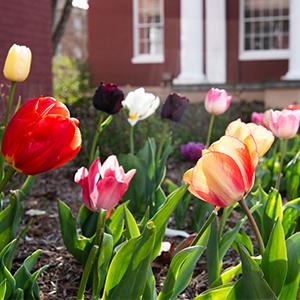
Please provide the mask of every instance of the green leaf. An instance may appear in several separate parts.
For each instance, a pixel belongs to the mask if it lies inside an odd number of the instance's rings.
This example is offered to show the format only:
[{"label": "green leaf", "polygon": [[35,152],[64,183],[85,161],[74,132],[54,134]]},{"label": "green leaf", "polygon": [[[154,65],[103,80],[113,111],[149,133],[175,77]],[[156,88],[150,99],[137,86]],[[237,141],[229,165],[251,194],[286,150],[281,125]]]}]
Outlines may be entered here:
[{"label": "green leaf", "polygon": [[129,238],[134,238],[139,236],[140,235],[140,231],[138,226],[133,216],[127,207],[125,207],[125,214],[126,228],[129,234]]},{"label": "green leaf", "polygon": [[6,288],[6,280],[3,280],[0,284],[0,300],[5,300]]},{"label": "green leaf", "polygon": [[220,281],[219,280],[222,265],[222,261],[220,257],[219,237],[218,232],[218,226],[216,218],[211,224],[211,228],[209,240],[207,246],[207,262],[208,278],[209,286],[211,287],[213,282],[216,285],[220,285]]},{"label": "green leaf", "polygon": [[148,269],[150,266],[155,236],[155,226],[153,222],[149,221],[143,233],[139,237],[133,238],[123,244],[122,246],[114,257],[110,265],[105,284],[103,295],[103,300],[110,299],[139,299],[144,291],[148,274]]},{"label": "green leaf", "polygon": [[[250,238],[246,233],[245,231],[241,231],[241,233],[238,233],[236,237],[236,240],[237,244],[242,244],[248,251],[253,257],[254,253],[254,250],[252,242]],[[235,246],[234,249],[236,250]]]},{"label": "green leaf", "polygon": [[155,278],[153,274],[153,272],[151,266],[149,266],[148,271],[148,273],[145,288],[142,297],[142,299],[148,300],[155,300],[157,299],[156,284]]},{"label": "green leaf", "polygon": [[155,225],[156,229],[155,243],[154,244],[153,258],[154,260],[157,256],[160,250],[162,241],[165,233],[166,226],[170,216],[174,210],[179,201],[181,200],[185,193],[187,189],[187,186],[183,186],[177,189],[168,196],[166,201],[163,205],[159,210],[151,219]]},{"label": "green leaf", "polygon": [[16,249],[17,241],[13,240],[3,248],[3,249],[0,253],[0,282],[6,281],[6,293],[5,297],[9,299],[10,296],[14,294],[16,287],[16,282],[13,276],[10,272],[11,265],[12,259]]},{"label": "green leaf", "polygon": [[0,251],[9,243],[16,237],[16,233],[20,223],[21,219],[22,212],[22,208],[21,203],[19,197],[17,197],[17,193],[11,193],[9,196],[9,204],[5,209],[0,212]]},{"label": "green leaf", "polygon": [[124,227],[124,211],[126,207],[127,203],[128,202],[125,202],[117,207],[114,211],[110,217],[108,221],[108,228],[109,228],[111,232],[113,237],[114,245],[116,245],[120,239],[122,235]]},{"label": "green leaf", "polygon": [[202,254],[204,250],[204,247],[198,246],[192,246],[194,247],[189,247],[182,250],[177,253],[173,258],[170,265],[166,279],[165,279],[163,287],[158,297],[158,300],[175,300],[180,293],[187,287],[192,277],[193,272],[196,264],[199,258]]},{"label": "green leaf", "polygon": [[263,229],[262,233],[265,245],[266,244],[270,235],[274,224],[277,220],[277,219],[282,220],[283,215],[282,210],[282,201],[281,196],[277,190],[273,189],[269,195],[264,209],[263,218]]},{"label": "green leaf", "polygon": [[202,293],[198,296],[193,299],[194,300],[216,300],[227,299],[227,297],[233,287],[233,284],[226,284],[228,285],[224,285],[214,288],[210,289]]},{"label": "green leaf", "polygon": [[[240,262],[239,264],[233,267],[230,267],[224,270],[224,271],[221,275],[221,279],[222,285],[226,284],[233,280],[234,278],[242,273],[242,265]],[[257,264],[260,264],[261,262],[261,258],[260,256],[258,257],[252,257],[253,260],[257,262]]]},{"label": "green leaf", "polygon": [[78,213],[77,220],[80,226],[83,236],[90,238],[91,237],[96,233],[97,224],[98,220],[98,213],[94,212],[93,212],[86,207],[85,205],[81,205],[81,206]]},{"label": "green leaf", "polygon": [[282,223],[284,230],[286,238],[287,237],[291,236],[295,230],[299,220],[300,214],[300,198],[298,198],[286,203],[283,207],[283,219]]},{"label": "green leaf", "polygon": [[286,243],[288,260],[288,267],[286,279],[283,287],[279,297],[280,300],[293,299],[297,299],[297,295],[299,291],[300,279],[300,250],[299,252],[300,246],[300,231],[287,239]]},{"label": "green leaf", "polygon": [[244,246],[240,245],[239,250],[240,248],[240,253],[242,262],[242,266],[243,274],[242,278],[237,281],[232,289],[228,295],[227,300],[247,299],[260,300],[258,299],[265,300],[276,300],[276,297],[272,290],[266,281],[263,277],[263,272],[254,260],[250,256]]},{"label": "green leaf", "polygon": [[287,256],[285,240],[284,232],[280,219],[274,225],[273,229],[270,236],[267,246],[262,259],[261,267],[264,273],[265,278],[269,285],[277,296],[278,296],[281,290],[285,280],[287,272]]},{"label": "green leaf", "polygon": [[103,241],[102,241],[98,259],[98,261],[99,283],[98,288],[102,290],[111,260],[111,259],[113,252],[113,238],[110,234],[104,233],[103,237]]},{"label": "green leaf", "polygon": [[27,257],[23,263],[19,268],[14,275],[14,277],[16,281],[16,287],[19,288],[23,288],[27,280],[30,278],[31,274],[32,273],[30,273],[33,267],[36,263],[42,251],[41,250],[37,250],[28,257]]},{"label": "green leaf", "polygon": [[90,251],[93,244],[93,238],[88,238],[78,235],[77,231],[76,220],[72,214],[70,208],[63,202],[59,200],[58,203],[58,208],[60,223],[62,237],[65,245],[68,251],[83,265],[84,265],[88,257]]}]

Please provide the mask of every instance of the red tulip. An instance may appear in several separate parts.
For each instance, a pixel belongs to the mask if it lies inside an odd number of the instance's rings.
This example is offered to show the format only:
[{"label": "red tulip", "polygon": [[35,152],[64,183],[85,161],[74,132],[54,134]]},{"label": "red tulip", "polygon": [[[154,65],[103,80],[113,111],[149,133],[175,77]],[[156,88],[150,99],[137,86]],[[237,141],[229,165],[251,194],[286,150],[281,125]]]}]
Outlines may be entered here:
[{"label": "red tulip", "polygon": [[125,174],[123,167],[119,165],[117,158],[113,154],[106,159],[102,166],[98,157],[92,164],[88,171],[84,166],[78,170],[75,175],[74,181],[82,187],[82,194],[83,200],[87,208],[98,213],[102,209],[109,210],[113,209],[118,203],[127,190],[130,182],[136,171],[135,169],[129,171]]},{"label": "red tulip", "polygon": [[18,110],[9,123],[4,134],[2,144],[2,154],[5,160],[15,169],[28,175],[33,175],[54,169],[73,159],[80,149],[81,143],[81,135],[78,126],[78,120],[70,117],[70,113],[65,105],[50,97],[41,97],[29,100]]}]

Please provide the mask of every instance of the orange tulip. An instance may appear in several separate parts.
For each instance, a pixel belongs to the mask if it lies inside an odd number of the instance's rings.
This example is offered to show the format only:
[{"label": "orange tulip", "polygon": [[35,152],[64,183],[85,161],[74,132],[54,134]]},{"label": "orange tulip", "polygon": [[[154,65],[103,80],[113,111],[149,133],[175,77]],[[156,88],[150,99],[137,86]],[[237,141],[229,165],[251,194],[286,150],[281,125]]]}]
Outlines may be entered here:
[{"label": "orange tulip", "polygon": [[[189,191],[197,197],[216,206],[225,207],[233,203],[242,199],[246,193],[250,191],[253,185],[255,169],[259,157],[270,148],[274,139],[273,134],[263,127],[253,124],[246,124],[238,120],[229,124],[225,135],[218,141],[212,144],[208,149],[203,151],[203,155],[198,161],[195,167],[189,170],[185,173],[183,178],[184,182],[189,184]],[[264,147],[259,143],[265,143]]]},{"label": "orange tulip", "polygon": [[41,97],[29,100],[18,110],[9,123],[4,134],[2,144],[2,154],[5,160],[15,169],[28,175],[33,175],[54,169],[73,159],[80,149],[81,143],[81,135],[78,126],[78,120],[70,117],[70,113],[65,105],[50,97]]}]

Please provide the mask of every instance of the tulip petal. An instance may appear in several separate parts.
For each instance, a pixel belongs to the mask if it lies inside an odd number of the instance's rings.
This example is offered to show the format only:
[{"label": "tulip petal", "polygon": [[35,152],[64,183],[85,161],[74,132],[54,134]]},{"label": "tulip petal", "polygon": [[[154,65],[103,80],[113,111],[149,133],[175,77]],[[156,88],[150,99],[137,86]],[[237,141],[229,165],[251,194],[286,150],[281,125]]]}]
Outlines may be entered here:
[{"label": "tulip petal", "polygon": [[247,126],[250,130],[251,134],[255,140],[259,157],[262,157],[270,148],[274,141],[274,137],[271,131],[270,131],[263,126],[254,124],[255,123],[248,123]]},{"label": "tulip petal", "polygon": [[78,169],[75,175],[74,179],[75,183],[79,184],[82,188],[82,194],[83,200],[86,206],[90,209],[91,209],[90,200],[90,194],[88,178],[89,173],[87,169],[84,167],[80,167],[82,168]]},{"label": "tulip petal", "polygon": [[113,177],[107,177],[105,178],[100,180],[97,184],[97,189],[98,193],[93,195],[93,198],[91,195],[91,203],[95,210],[98,211],[102,208],[106,210],[109,210],[113,208],[117,205],[128,188],[128,185],[125,183],[119,182]]},{"label": "tulip petal", "polygon": [[133,177],[136,173],[136,169],[133,169],[129,171],[124,175],[124,181],[128,186]]},{"label": "tulip petal", "polygon": [[23,133],[19,138],[18,146],[15,151],[14,156],[18,158],[15,162],[14,167],[29,175],[33,175],[54,169],[70,160],[79,152],[81,140],[79,130],[78,128],[71,119],[53,115],[49,115],[35,124],[31,131]]},{"label": "tulip petal", "polygon": [[252,187],[254,178],[255,166],[252,161],[247,146],[237,138],[230,136],[223,136],[220,140],[214,143],[209,147],[208,151],[214,151],[223,153],[231,157],[235,162],[238,166],[242,174],[245,188],[245,192],[249,191]]},{"label": "tulip petal", "polygon": [[[214,152],[206,152],[199,160],[193,170],[192,179],[190,188],[197,193],[198,197],[209,203],[210,203],[216,206],[225,207],[237,201],[241,200],[245,192],[245,188],[241,172],[238,166],[232,158],[224,153]],[[190,176],[189,172],[186,177]]]},{"label": "tulip petal", "polygon": [[[117,176],[114,174],[118,173],[119,165],[117,158],[115,155],[110,155],[105,161],[102,165],[100,169],[101,178],[104,178],[108,176]],[[117,177],[119,177],[118,175]]]},{"label": "tulip petal", "polygon": [[253,163],[256,167],[259,159],[256,142],[254,138],[251,134],[250,128],[248,128],[247,124],[242,122],[239,118],[238,120],[231,122],[226,129],[225,134],[239,139],[241,141],[247,146]]},{"label": "tulip petal", "polygon": [[92,194],[96,188],[96,185],[98,181],[100,178],[100,173],[101,165],[99,157],[98,159],[97,157],[91,165],[89,171],[88,178],[88,182],[89,190],[90,194]]}]

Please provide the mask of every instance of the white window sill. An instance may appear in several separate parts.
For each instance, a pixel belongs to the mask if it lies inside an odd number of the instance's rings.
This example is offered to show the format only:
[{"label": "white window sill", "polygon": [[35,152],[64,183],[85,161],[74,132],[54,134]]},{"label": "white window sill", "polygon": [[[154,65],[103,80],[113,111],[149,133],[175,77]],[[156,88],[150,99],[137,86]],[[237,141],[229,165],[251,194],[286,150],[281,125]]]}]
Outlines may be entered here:
[{"label": "white window sill", "polygon": [[239,59],[241,61],[246,61],[265,60],[279,60],[288,59],[289,57],[289,50],[254,50],[250,51],[245,51],[241,53],[240,52]]},{"label": "white window sill", "polygon": [[140,55],[132,58],[131,61],[134,64],[151,64],[160,63],[164,63],[164,59],[163,55]]}]

